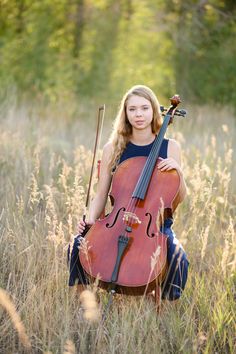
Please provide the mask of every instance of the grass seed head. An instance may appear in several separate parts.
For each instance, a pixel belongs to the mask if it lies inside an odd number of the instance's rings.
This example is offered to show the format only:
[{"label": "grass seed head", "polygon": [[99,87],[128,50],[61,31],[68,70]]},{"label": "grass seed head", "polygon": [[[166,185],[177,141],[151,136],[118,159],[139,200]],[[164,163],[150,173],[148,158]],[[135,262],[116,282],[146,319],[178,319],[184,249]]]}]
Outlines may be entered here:
[{"label": "grass seed head", "polygon": [[81,294],[80,296],[80,300],[82,304],[84,311],[84,313],[83,318],[87,320],[93,322],[97,321],[99,318],[99,310],[98,305],[96,300],[95,295],[92,291],[88,290],[84,290]]},{"label": "grass seed head", "polygon": [[16,310],[15,306],[8,296],[7,292],[0,288],[0,305],[6,310],[10,317],[14,326],[18,333],[19,338],[21,342],[25,348],[29,349],[31,348],[31,344],[26,332],[25,328],[21,320],[19,315]]}]

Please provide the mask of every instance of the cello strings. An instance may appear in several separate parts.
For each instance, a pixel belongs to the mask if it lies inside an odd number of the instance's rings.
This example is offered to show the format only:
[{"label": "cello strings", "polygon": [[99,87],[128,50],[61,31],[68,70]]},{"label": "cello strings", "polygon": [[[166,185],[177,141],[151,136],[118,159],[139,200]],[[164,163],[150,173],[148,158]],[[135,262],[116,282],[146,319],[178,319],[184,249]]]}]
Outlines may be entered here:
[{"label": "cello strings", "polygon": [[[133,213],[135,213],[134,212],[140,201],[141,200],[137,197],[132,197],[134,198],[131,198],[127,206],[127,207],[126,211]],[[146,168],[147,171],[150,172],[150,169],[153,164],[156,155],[153,150],[151,152],[146,162],[146,164],[144,168]],[[150,173],[146,173],[142,179],[140,185],[139,189],[143,190],[144,187],[143,186],[149,176],[150,179]],[[157,143],[154,145],[158,145],[160,141],[160,137],[159,135],[156,139]],[[127,223],[130,227],[131,221]],[[156,148],[153,149],[156,150]]]},{"label": "cello strings", "polygon": [[[151,177],[152,174],[155,167],[155,160],[157,160],[158,159],[157,152],[159,153],[161,143],[162,143],[164,136],[165,133],[167,129],[171,116],[167,114],[162,125],[160,132],[156,138],[153,146],[143,169],[142,174],[144,174],[142,177],[138,187],[138,195],[143,194],[145,191],[146,186]],[[141,200],[138,196],[136,197],[131,197],[128,203],[126,210],[126,212],[134,213],[137,207]],[[132,223],[133,218],[131,213],[131,217],[128,216],[128,223],[127,221],[123,220],[126,225],[131,226],[133,222]]]},{"label": "cello strings", "polygon": [[[153,147],[155,149],[151,150],[149,157],[148,156],[148,161],[150,156],[150,161],[151,162],[147,161],[147,169],[149,170],[152,166],[154,163],[155,159],[159,158],[158,157],[156,153],[160,148],[161,143],[163,139],[169,123],[170,117],[171,116],[166,116],[166,119],[165,119],[160,131],[159,135],[157,137]],[[144,175],[143,181],[141,181],[140,186],[140,194],[144,192],[144,189],[148,180],[151,176],[148,173]]]},{"label": "cello strings", "polygon": [[[150,179],[152,174],[155,167],[155,160],[157,160],[158,159],[157,152],[159,152],[161,143],[163,141],[164,135],[166,131],[171,117],[170,115],[166,115],[166,119],[164,121],[159,134],[156,138],[154,145],[147,160],[143,170],[142,173],[146,170],[147,171],[142,178],[138,188],[138,192],[140,192],[136,194],[140,194],[144,193],[146,185]],[[134,213],[137,207],[141,200],[140,198],[136,197],[132,198],[131,198],[127,206],[126,212],[129,212]],[[131,218],[128,218],[128,226],[131,226],[133,218],[131,214]]]},{"label": "cello strings", "polygon": [[153,165],[157,154],[156,153],[160,148],[160,146],[162,138],[160,135],[165,135],[161,133],[163,129],[161,129],[160,133],[157,137],[152,150],[151,151],[147,161],[146,169],[148,173],[144,174],[143,180],[141,181],[139,189],[141,195],[144,191],[144,189],[148,181],[149,179],[150,181],[151,173],[153,171],[150,171]]},{"label": "cello strings", "polygon": [[[134,213],[138,205],[141,201],[141,199],[136,197],[132,197],[134,198],[131,198],[127,206],[126,211],[133,213]],[[149,160],[147,160],[148,171],[149,170],[152,165],[155,158],[155,156],[154,152],[153,152]],[[131,217],[128,222],[128,226],[131,226],[132,222],[132,217]],[[145,174],[145,181],[147,177],[147,174]],[[141,187],[143,188],[143,186],[141,183]]]}]

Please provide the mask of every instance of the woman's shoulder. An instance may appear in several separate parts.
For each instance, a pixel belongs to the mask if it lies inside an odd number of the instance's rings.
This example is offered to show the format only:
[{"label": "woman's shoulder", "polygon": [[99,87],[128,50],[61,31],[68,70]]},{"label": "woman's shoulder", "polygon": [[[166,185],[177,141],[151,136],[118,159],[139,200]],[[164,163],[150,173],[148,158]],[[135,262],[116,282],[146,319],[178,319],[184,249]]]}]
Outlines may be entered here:
[{"label": "woman's shoulder", "polygon": [[170,147],[174,149],[180,149],[181,147],[179,142],[174,139],[170,138],[167,139],[168,141],[169,148]]},{"label": "woman's shoulder", "polygon": [[168,141],[168,157],[173,155],[177,154],[175,153],[180,154],[181,147],[179,142],[178,142],[174,139],[169,138]]},{"label": "woman's shoulder", "polygon": [[108,141],[104,146],[103,148],[103,152],[107,153],[112,152],[113,148],[113,146],[112,142]]},{"label": "woman's shoulder", "polygon": [[109,160],[113,152],[113,146],[112,142],[109,141],[104,145],[103,150],[103,159]]}]

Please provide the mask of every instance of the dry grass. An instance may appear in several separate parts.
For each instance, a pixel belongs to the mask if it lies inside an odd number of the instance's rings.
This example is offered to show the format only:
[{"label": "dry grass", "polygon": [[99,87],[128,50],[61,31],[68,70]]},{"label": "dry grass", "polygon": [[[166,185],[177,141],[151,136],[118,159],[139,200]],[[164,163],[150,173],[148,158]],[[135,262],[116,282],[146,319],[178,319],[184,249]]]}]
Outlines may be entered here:
[{"label": "dry grass", "polygon": [[[1,200],[0,221],[0,285],[9,295],[4,294],[12,309],[7,311],[0,309],[0,343],[1,353],[23,353],[28,350],[15,330],[16,322],[8,320],[12,310],[21,326],[30,338],[24,342],[33,345],[29,352],[36,353],[217,353],[235,353],[235,312],[236,282],[235,221],[235,160],[236,138],[235,119],[231,113],[214,111],[204,108],[200,110],[192,109],[187,120],[171,128],[168,135],[177,138],[183,146],[183,164],[189,191],[187,199],[177,212],[175,220],[175,231],[186,249],[190,262],[190,269],[187,287],[178,306],[166,305],[161,315],[156,315],[153,303],[140,299],[116,296],[111,312],[102,328],[99,319],[99,313],[107,301],[107,295],[101,291],[97,295],[99,306],[90,292],[83,294],[85,304],[81,304],[76,294],[67,288],[68,272],[66,261],[67,244],[73,236],[76,224],[84,211],[85,192],[91,160],[92,139],[87,141],[94,112],[87,119],[90,123],[78,121],[74,122],[52,119],[39,119],[35,113],[24,108],[20,110],[13,107],[1,117],[0,142],[0,196]],[[91,320],[93,310],[96,316]]]}]

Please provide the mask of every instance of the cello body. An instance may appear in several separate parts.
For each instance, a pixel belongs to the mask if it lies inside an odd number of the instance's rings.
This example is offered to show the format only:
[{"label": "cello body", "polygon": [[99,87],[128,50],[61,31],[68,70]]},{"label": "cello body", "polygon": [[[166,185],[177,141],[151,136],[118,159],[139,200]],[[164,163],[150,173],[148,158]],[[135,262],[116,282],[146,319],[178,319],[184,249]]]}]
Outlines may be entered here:
[{"label": "cello body", "polygon": [[[129,241],[127,246],[122,254],[115,283],[117,292],[128,294],[139,295],[153,290],[161,282],[165,275],[166,270],[167,238],[164,234],[160,232],[160,219],[163,219],[164,210],[169,210],[174,211],[178,203],[178,193],[180,185],[180,178],[176,170],[172,170],[168,172],[162,172],[157,168],[159,160],[157,160],[144,200],[138,200],[132,199],[132,193],[139,178],[147,159],[146,157],[135,157],[127,160],[121,163],[116,170],[113,176],[110,198],[113,203],[113,209],[109,215],[101,219],[97,220],[87,233],[80,249],[79,257],[82,265],[87,274],[93,278],[98,278],[100,286],[106,288],[112,283],[112,275],[117,259],[119,237],[123,235],[128,235]],[[133,208],[130,215],[129,211],[130,200],[133,200]]]}]

